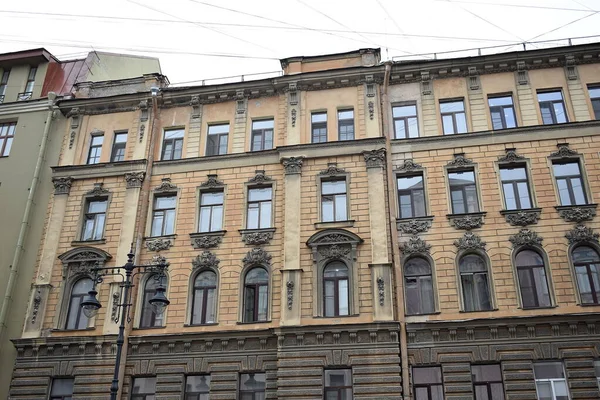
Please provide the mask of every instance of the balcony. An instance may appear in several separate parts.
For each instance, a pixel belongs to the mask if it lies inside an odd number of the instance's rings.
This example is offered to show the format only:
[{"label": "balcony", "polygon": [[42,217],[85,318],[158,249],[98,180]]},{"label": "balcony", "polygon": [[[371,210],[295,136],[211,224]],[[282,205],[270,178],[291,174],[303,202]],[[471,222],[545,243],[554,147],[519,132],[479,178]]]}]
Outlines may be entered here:
[{"label": "balcony", "polygon": [[17,101],[23,101],[30,100],[32,97],[32,92],[22,92],[17,94]]}]

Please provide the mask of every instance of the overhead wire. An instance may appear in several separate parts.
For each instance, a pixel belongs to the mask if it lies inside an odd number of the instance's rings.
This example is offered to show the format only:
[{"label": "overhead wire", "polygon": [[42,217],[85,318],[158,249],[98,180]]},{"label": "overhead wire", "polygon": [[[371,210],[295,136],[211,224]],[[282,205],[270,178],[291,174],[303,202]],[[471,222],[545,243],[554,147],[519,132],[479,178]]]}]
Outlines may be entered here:
[{"label": "overhead wire", "polygon": [[[542,6],[523,4],[492,3],[477,1],[454,0],[453,3],[458,3],[476,5],[492,6],[503,7],[522,8],[537,9],[554,10],[559,11],[568,11],[584,12],[588,11],[577,8],[557,7],[546,6]],[[436,2],[445,2],[448,0],[429,0]],[[583,7],[588,7],[582,4]],[[595,9],[591,11],[596,11]]]},{"label": "overhead wire", "polygon": [[380,0],[376,0],[379,6],[384,12],[392,22],[395,26],[398,31],[402,34],[404,34],[404,32],[402,28],[399,25],[394,18],[388,11],[386,7],[382,4]]}]

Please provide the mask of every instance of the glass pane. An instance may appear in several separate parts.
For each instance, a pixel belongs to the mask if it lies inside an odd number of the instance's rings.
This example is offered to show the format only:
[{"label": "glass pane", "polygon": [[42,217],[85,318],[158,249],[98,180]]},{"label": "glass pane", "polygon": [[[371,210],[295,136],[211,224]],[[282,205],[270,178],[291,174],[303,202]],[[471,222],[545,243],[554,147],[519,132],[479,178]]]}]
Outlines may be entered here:
[{"label": "glass pane", "polygon": [[214,287],[216,284],[216,275],[214,272],[210,271],[205,271],[197,275],[195,282],[195,286],[198,287]]},{"label": "glass pane", "polygon": [[210,230],[211,216],[211,207],[202,207],[200,211],[199,226],[199,232],[209,232]]},{"label": "glass pane", "polygon": [[487,270],[486,265],[484,261],[479,255],[470,254],[461,258],[460,262],[460,266],[459,268],[461,273],[466,272],[483,272]]},{"label": "glass pane", "polygon": [[2,156],[8,156],[10,152],[12,146],[13,138],[11,137],[6,139],[6,143]]},{"label": "glass pane", "polygon": [[354,117],[354,115],[353,110],[344,110],[342,111],[338,111],[338,119],[342,120],[343,119],[353,119]]},{"label": "glass pane", "polygon": [[271,200],[272,191],[272,187],[266,187],[264,188],[254,188],[249,190],[249,201]]},{"label": "glass pane", "polygon": [[505,399],[504,394],[504,392],[502,383],[495,383],[490,385],[492,395],[491,400],[503,400]]},{"label": "glass pane", "polygon": [[186,386],[185,390],[186,394],[189,393],[209,393],[211,379],[210,375],[199,375],[195,376],[186,376]]},{"label": "glass pane", "polygon": [[431,400],[429,396],[429,394],[427,388],[419,387],[420,388],[415,388],[415,392],[416,400]]},{"label": "glass pane", "polygon": [[454,124],[453,119],[451,115],[445,115],[442,117],[443,127],[443,133],[446,134],[453,134],[455,133],[454,128]]},{"label": "glass pane", "polygon": [[334,220],[334,206],[333,197],[331,196],[323,196],[322,199],[322,221],[327,222],[335,221]]},{"label": "glass pane", "polygon": [[400,217],[403,218],[408,218],[413,216],[412,213],[412,207],[411,196],[407,194],[406,195],[402,195],[399,197],[400,211]]},{"label": "glass pane", "polygon": [[406,138],[407,136],[407,132],[406,128],[405,121],[404,119],[394,120],[395,130],[395,138],[400,139]]},{"label": "glass pane", "polygon": [[206,313],[206,323],[213,323],[216,321],[215,316],[216,312],[215,295],[215,289],[205,289],[207,290]]},{"label": "glass pane", "polygon": [[554,386],[555,396],[559,399],[568,399],[568,390],[567,385],[565,380],[561,380],[559,381],[554,381]]},{"label": "glass pane", "polygon": [[211,192],[207,193],[202,193],[201,202],[202,205],[206,205],[221,204],[223,203],[223,192]]},{"label": "glass pane", "polygon": [[553,103],[553,105],[557,123],[563,123],[567,122],[567,117],[563,102],[558,102],[560,103]]},{"label": "glass pane", "polygon": [[324,270],[323,274],[325,278],[330,278],[341,277],[343,278],[348,276],[348,269],[346,265],[339,261],[335,261],[329,263]]},{"label": "glass pane", "polygon": [[556,177],[573,176],[579,176],[580,174],[579,162],[570,162],[568,163],[557,163],[553,164],[554,173]]},{"label": "glass pane", "polygon": [[492,365],[472,365],[471,369],[473,380],[473,382],[480,382],[501,381],[502,379],[500,365],[494,364]]},{"label": "glass pane", "polygon": [[522,266],[544,266],[544,262],[542,257],[536,252],[531,250],[523,250],[518,253],[515,259],[516,261],[517,267]]},{"label": "glass pane", "polygon": [[88,204],[88,212],[91,213],[98,213],[105,212],[107,203],[106,201],[90,201]]},{"label": "glass pane", "polygon": [[339,315],[349,315],[349,303],[348,280],[339,280]]},{"label": "glass pane", "polygon": [[426,215],[425,206],[425,199],[423,190],[418,190],[413,192],[414,210],[415,217],[424,216]]},{"label": "glass pane", "polygon": [[324,308],[325,316],[335,316],[335,282],[327,279],[324,283]]},{"label": "glass pane", "polygon": [[167,210],[165,213],[166,219],[165,217],[164,232],[165,235],[169,235],[174,233],[175,217],[175,210]]},{"label": "glass pane", "polygon": [[160,236],[162,235],[163,213],[161,212],[155,212],[153,217],[151,231],[151,236]]},{"label": "glass pane", "polygon": [[227,134],[229,131],[229,124],[222,124],[220,125],[210,125],[208,128],[208,133],[209,135],[218,134]]},{"label": "glass pane", "polygon": [[405,275],[411,276],[420,275],[431,275],[431,267],[428,261],[420,257],[415,257],[410,259],[406,262],[404,267]]},{"label": "glass pane", "polygon": [[267,319],[268,295],[268,290],[267,286],[260,286],[258,290],[259,290],[258,306],[258,321],[266,321]]},{"label": "glass pane", "polygon": [[534,364],[534,371],[536,379],[550,379],[565,378],[564,373],[563,366],[561,362],[551,362],[547,363],[538,363]]},{"label": "glass pane", "polygon": [[347,202],[346,195],[339,195],[335,196],[335,208],[336,212],[335,219],[337,221],[343,221],[347,220]]},{"label": "glass pane", "polygon": [[457,172],[449,173],[449,178],[451,186],[465,184],[473,183],[475,182],[474,173],[473,171],[465,171],[461,172]]},{"label": "glass pane", "polygon": [[266,270],[262,268],[253,268],[253,269],[249,271],[246,275],[246,279],[245,280],[246,284],[254,284],[267,283],[268,281],[268,274]]},{"label": "glass pane", "polygon": [[252,138],[252,151],[258,151],[263,150],[262,145],[262,134],[260,133],[253,133]]},{"label": "glass pane", "polygon": [[467,126],[466,117],[465,113],[459,113],[455,114],[457,128],[457,132],[455,133],[464,133],[468,131]]},{"label": "glass pane", "polygon": [[213,206],[212,209],[211,231],[218,231],[222,229],[223,213],[223,206]]},{"label": "glass pane", "polygon": [[85,222],[82,239],[85,240],[89,240],[92,238],[94,226],[94,219],[86,219]]},{"label": "glass pane", "polygon": [[411,315],[420,313],[420,301],[419,294],[418,279],[414,277],[406,277],[405,280],[406,306],[407,314]]},{"label": "glass pane", "polygon": [[462,213],[466,213],[463,194],[462,190],[457,190],[459,191],[451,191],[452,209],[453,213],[458,214]]},{"label": "glass pane", "polygon": [[511,107],[505,107],[504,110],[504,114],[507,128],[513,128],[517,126],[514,111],[515,110]]},{"label": "glass pane", "polygon": [[444,397],[442,385],[436,385],[431,387],[431,400],[444,400]]},{"label": "glass pane", "polygon": [[114,142],[117,143],[125,143],[127,140],[127,133],[118,133],[116,134],[115,135]]},{"label": "glass pane", "polygon": [[398,189],[400,190],[413,189],[418,189],[423,188],[423,179],[422,175],[418,175],[420,176],[404,177],[398,178],[397,183],[398,181]]},{"label": "glass pane", "polygon": [[597,252],[593,249],[589,247],[585,246],[578,246],[573,252],[572,256],[574,262],[580,262],[587,261],[589,262],[600,261],[600,257]]},{"label": "glass pane", "polygon": [[345,178],[344,180],[328,181],[323,181],[322,184],[322,194],[331,194],[346,193],[346,183]]},{"label": "glass pane", "polygon": [[250,229],[258,229],[259,225],[259,211],[258,204],[250,204],[249,206],[248,204],[247,217],[247,228]]},{"label": "glass pane", "polygon": [[154,377],[149,377],[145,378],[134,378],[133,383],[132,393],[137,394],[155,394],[156,378]]},{"label": "glass pane", "polygon": [[155,209],[160,209],[175,208],[176,201],[176,197],[175,196],[171,196],[167,197],[161,196],[163,197],[156,197],[155,200]]},{"label": "glass pane", "polygon": [[487,386],[477,385],[479,386],[475,386],[475,400],[491,400],[488,396]]},{"label": "glass pane", "polygon": [[519,195],[519,199],[521,206],[522,209],[526,209],[531,208],[531,199],[530,201],[528,186],[526,182],[518,182],[517,185]]},{"label": "glass pane", "polygon": [[546,101],[553,101],[558,100],[562,101],[562,95],[561,91],[553,91],[551,92],[542,92],[537,94],[538,100],[539,102]]},{"label": "glass pane", "polygon": [[487,273],[479,273],[474,275],[474,282],[476,287],[477,293],[478,304],[476,306],[478,310],[488,310],[491,308],[491,304],[488,285]]},{"label": "glass pane", "polygon": [[431,276],[427,276],[419,278],[421,295],[420,297],[422,302],[421,307],[421,313],[433,313],[435,310],[434,297],[433,286]]},{"label": "glass pane", "polygon": [[418,123],[417,118],[408,118],[408,126],[409,136],[410,138],[414,138],[419,137],[418,127]]},{"label": "glass pane", "polygon": [[585,198],[583,186],[582,181],[580,178],[572,178],[571,181],[573,192],[573,193],[575,200],[575,204],[579,205],[584,204],[586,204],[586,198]]},{"label": "glass pane", "polygon": [[511,105],[513,104],[512,100],[512,96],[504,96],[502,97],[493,97],[488,99],[488,102],[490,107],[495,106],[504,106]]},{"label": "glass pane", "polygon": [[202,315],[204,300],[204,295],[205,289],[194,290],[193,307],[192,324],[202,324]]},{"label": "glass pane", "polygon": [[263,120],[253,121],[252,125],[252,129],[254,130],[265,129],[274,129],[274,121],[275,120],[272,119],[268,120]]},{"label": "glass pane", "polygon": [[467,207],[467,212],[471,213],[479,211],[478,200],[476,188],[473,184],[472,186],[466,186],[465,188]]},{"label": "glass pane", "polygon": [[103,142],[103,135],[95,135],[97,136],[92,136],[91,145],[92,146],[101,146]]},{"label": "glass pane", "polygon": [[557,179],[557,184],[561,205],[571,205],[571,198],[569,192],[568,184],[566,179]]},{"label": "glass pane", "polygon": [[273,147],[273,131],[271,130],[272,131],[267,131],[264,133],[265,137],[264,142],[264,150],[272,149]]},{"label": "glass pane", "polygon": [[271,227],[271,202],[269,201],[265,201],[260,203],[260,223],[259,227],[262,228],[266,228]]},{"label": "glass pane", "polygon": [[462,100],[458,101],[444,102],[440,102],[440,108],[442,113],[447,113],[464,111],[464,104]]},{"label": "glass pane", "polygon": [[501,129],[505,129],[504,124],[502,117],[502,113],[501,109],[497,108],[495,108],[490,111],[492,124],[493,129],[497,130]]},{"label": "glass pane", "polygon": [[526,180],[527,178],[525,168],[521,167],[517,167],[519,168],[501,168],[500,171],[501,180],[503,181],[512,180]]},{"label": "glass pane", "polygon": [[413,367],[413,380],[415,384],[431,384],[442,383],[442,376],[440,367]]},{"label": "glass pane", "polygon": [[514,187],[512,183],[506,183],[508,184],[503,184],[503,190],[505,199],[506,207],[507,210],[514,210],[518,208],[517,205],[514,191]]},{"label": "glass pane", "polygon": [[103,235],[104,226],[105,220],[105,216],[104,214],[100,214],[96,216],[96,225],[93,238],[97,240],[101,239]]},{"label": "glass pane", "polygon": [[67,396],[72,395],[73,391],[74,379],[70,378],[63,378],[61,379],[53,379],[52,382],[51,396]]},{"label": "glass pane", "polygon": [[407,105],[403,106],[396,106],[392,108],[394,118],[399,117],[405,117],[416,116],[416,105]]},{"label": "glass pane", "polygon": [[550,103],[544,103],[540,104],[540,110],[543,122],[543,124],[551,124],[555,123],[553,113],[551,106],[552,107]]},{"label": "glass pane", "polygon": [[183,138],[184,136],[184,130],[176,129],[178,130],[168,130],[164,132],[164,139],[170,139],[179,138]]},{"label": "glass pane", "polygon": [[313,123],[318,122],[326,122],[327,120],[327,114],[325,113],[313,113],[311,117]]}]

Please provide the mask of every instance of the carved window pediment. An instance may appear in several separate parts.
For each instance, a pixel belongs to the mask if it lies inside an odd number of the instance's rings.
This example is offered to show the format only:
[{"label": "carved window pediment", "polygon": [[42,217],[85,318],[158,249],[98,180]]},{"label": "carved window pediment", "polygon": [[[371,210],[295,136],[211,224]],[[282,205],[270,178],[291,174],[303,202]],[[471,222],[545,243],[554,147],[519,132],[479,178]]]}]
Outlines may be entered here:
[{"label": "carved window pediment", "polygon": [[94,268],[103,267],[106,262],[112,258],[110,254],[102,250],[90,247],[78,247],[60,255],[59,258],[63,264],[63,278],[78,275],[91,275]]},{"label": "carved window pediment", "polygon": [[356,260],[356,247],[364,241],[355,234],[345,230],[339,229],[328,229],[315,234],[307,241],[307,245],[312,248],[314,261],[318,263],[326,262],[336,259]]},{"label": "carved window pediment", "polygon": [[192,263],[194,270],[199,269],[204,269],[206,268],[215,270],[218,269],[218,264],[219,266],[220,261],[215,254],[210,251],[206,250],[201,254],[194,259],[193,258]]}]

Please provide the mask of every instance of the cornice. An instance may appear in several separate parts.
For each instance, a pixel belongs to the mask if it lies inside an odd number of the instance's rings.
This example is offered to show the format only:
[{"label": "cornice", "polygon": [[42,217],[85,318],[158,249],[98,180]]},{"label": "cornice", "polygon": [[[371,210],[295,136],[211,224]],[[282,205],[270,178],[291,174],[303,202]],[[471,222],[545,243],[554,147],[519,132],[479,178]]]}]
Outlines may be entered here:
[{"label": "cornice", "polygon": [[9,102],[0,104],[0,117],[9,117],[17,115],[23,113],[27,113],[45,111],[49,110],[47,97],[45,98],[36,100],[24,102]]},{"label": "cornice", "polygon": [[115,163],[104,163],[89,165],[76,165],[56,166],[52,167],[52,178],[66,177],[70,177],[74,179],[83,179],[99,177],[114,176],[123,176],[127,173],[135,173],[145,171],[147,160],[144,159],[140,160],[134,160]]}]

